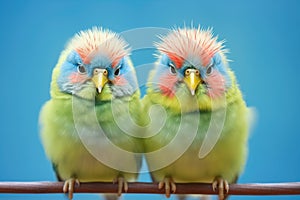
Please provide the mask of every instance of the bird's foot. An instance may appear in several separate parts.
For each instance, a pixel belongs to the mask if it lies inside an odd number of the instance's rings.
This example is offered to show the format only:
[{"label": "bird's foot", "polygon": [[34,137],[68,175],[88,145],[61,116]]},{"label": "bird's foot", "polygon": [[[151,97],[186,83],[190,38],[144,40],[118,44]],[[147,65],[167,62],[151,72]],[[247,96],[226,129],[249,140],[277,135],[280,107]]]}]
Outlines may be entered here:
[{"label": "bird's foot", "polygon": [[177,192],[176,191],[176,185],[172,178],[170,177],[166,177],[161,181],[159,182],[158,187],[160,189],[162,189],[164,186],[165,190],[165,194],[168,199],[170,196],[171,191],[173,193]]},{"label": "bird's foot", "polygon": [[71,178],[69,179],[64,182],[63,191],[64,193],[68,193],[68,196],[70,200],[74,199],[73,198],[74,188],[76,183],[79,187],[80,183],[79,180],[74,178]]},{"label": "bird's foot", "polygon": [[219,200],[224,200],[226,197],[229,191],[229,186],[228,182],[221,177],[219,177],[219,176],[215,178],[212,184],[213,191],[217,191],[217,188],[219,192],[218,197],[219,195]]},{"label": "bird's foot", "polygon": [[123,188],[126,193],[128,190],[128,184],[125,178],[121,176],[119,176],[112,182],[115,183],[117,182],[118,184],[118,188],[117,195],[120,196],[121,196],[121,195],[123,191]]}]

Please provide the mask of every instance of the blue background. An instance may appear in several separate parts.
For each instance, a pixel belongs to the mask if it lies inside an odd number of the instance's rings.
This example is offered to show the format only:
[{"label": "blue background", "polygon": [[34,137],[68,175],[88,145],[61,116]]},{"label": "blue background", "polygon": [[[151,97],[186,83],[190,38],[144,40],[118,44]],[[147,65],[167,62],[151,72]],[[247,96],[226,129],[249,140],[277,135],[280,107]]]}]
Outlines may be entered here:
[{"label": "blue background", "polygon": [[[243,183],[258,182],[275,182],[300,181],[300,164],[299,135],[300,91],[299,87],[300,63],[299,59],[300,47],[300,6],[299,1],[294,0],[286,1],[260,0],[244,1],[173,1],[100,1],[38,1],[0,1],[0,55],[1,61],[0,88],[0,108],[1,112],[0,129],[0,181],[55,181],[50,163],[45,156],[40,141],[38,131],[38,119],[39,111],[44,102],[49,99],[49,86],[52,70],[67,40],[80,30],[89,28],[96,25],[105,27],[120,32],[136,28],[149,27],[171,28],[175,25],[181,26],[185,23],[189,25],[192,20],[195,25],[200,24],[204,27],[214,27],[214,32],[218,34],[221,39],[226,39],[226,45],[230,50],[229,58],[235,62],[230,63],[237,76],[248,105],[256,107],[258,114],[256,125],[249,141],[249,156],[245,171],[241,176],[239,182]],[[0,194],[0,199],[64,199],[62,194],[24,195]],[[154,62],[153,49],[133,52],[133,62],[137,65]],[[300,199],[300,196],[260,197],[249,196],[245,197],[238,196],[231,199]],[[163,195],[124,195],[122,199],[164,199]],[[75,194],[75,199],[99,199],[98,195]],[[149,176],[143,173],[139,181],[149,181]]]}]

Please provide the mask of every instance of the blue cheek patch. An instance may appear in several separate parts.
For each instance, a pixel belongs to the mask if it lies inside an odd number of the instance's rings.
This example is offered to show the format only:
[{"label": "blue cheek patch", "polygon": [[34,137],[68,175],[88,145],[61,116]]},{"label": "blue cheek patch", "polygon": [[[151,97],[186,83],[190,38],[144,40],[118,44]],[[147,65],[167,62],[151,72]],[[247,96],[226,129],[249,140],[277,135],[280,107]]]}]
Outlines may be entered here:
[{"label": "blue cheek patch", "polygon": [[227,71],[226,67],[223,63],[220,55],[218,54],[219,53],[215,54],[213,58],[214,66],[216,69],[217,70],[224,76],[226,82],[225,83],[226,88],[230,88],[232,84],[231,81],[230,77]]},{"label": "blue cheek patch", "polygon": [[[170,62],[172,62],[166,55],[162,55],[158,62],[157,63],[155,67],[153,77],[151,81],[152,85],[152,88],[156,91],[160,91],[160,87],[161,77],[166,76],[164,75],[170,74],[172,77],[170,70],[170,65],[169,67]],[[175,75],[172,76],[179,76],[177,75],[181,72],[177,71],[180,72]],[[176,70],[178,70],[177,68]]]},{"label": "blue cheek patch", "polygon": [[67,77],[69,77],[71,73],[76,72],[77,70],[73,64],[67,61],[66,61],[62,64],[61,68],[60,73],[57,80],[57,83],[60,89],[64,91],[65,89],[66,84],[68,84],[69,80],[69,78]]},{"label": "blue cheek patch", "polygon": [[134,68],[130,66],[130,60],[126,57],[125,57],[121,59],[118,65],[114,68],[109,68],[109,77],[112,81],[113,80],[115,75],[114,76],[115,70],[117,70],[119,66],[120,73],[119,71],[119,75],[124,77],[132,88],[133,88],[134,91],[138,89],[138,85],[136,77],[134,72]]},{"label": "blue cheek patch", "polygon": [[69,77],[72,73],[77,72],[77,65],[82,63],[82,61],[79,55],[76,51],[72,51],[67,57],[65,62],[60,66],[60,73],[57,80],[57,83],[60,89],[60,90],[64,91],[68,90],[66,88],[69,83]]},{"label": "blue cheek patch", "polygon": [[119,63],[116,67],[116,70],[119,66],[120,68],[120,74],[132,74],[132,70],[130,66],[129,67],[129,62],[130,62],[127,57],[125,57],[121,59]]}]

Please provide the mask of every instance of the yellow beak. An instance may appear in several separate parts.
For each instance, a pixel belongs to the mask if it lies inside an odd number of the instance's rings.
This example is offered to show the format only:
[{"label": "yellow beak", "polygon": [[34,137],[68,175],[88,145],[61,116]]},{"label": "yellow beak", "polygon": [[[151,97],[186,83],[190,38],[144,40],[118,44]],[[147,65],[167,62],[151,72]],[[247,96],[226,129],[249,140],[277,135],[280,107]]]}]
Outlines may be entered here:
[{"label": "yellow beak", "polygon": [[197,87],[202,81],[200,77],[200,74],[198,70],[196,69],[187,69],[186,71],[185,69],[185,74],[184,81],[190,90],[191,94],[194,95],[195,95],[195,91]]},{"label": "yellow beak", "polygon": [[108,73],[106,69],[95,68],[93,74],[92,80],[94,83],[98,91],[98,93],[101,93],[104,86],[108,81],[107,74],[108,76]]}]

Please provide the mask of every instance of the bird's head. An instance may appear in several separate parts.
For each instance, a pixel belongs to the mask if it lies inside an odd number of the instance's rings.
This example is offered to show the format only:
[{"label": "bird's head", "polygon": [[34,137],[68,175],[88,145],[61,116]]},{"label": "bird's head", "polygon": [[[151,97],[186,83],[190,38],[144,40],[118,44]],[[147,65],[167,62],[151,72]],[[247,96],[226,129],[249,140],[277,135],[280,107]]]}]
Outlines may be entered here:
[{"label": "bird's head", "polygon": [[110,100],[113,98],[118,98],[132,95],[138,88],[134,68],[129,57],[129,50],[128,45],[120,36],[113,32],[95,27],[89,30],[82,31],[77,34],[71,39],[67,45],[66,50],[62,53],[58,63],[53,72],[52,85],[52,89],[51,93],[53,97],[57,97],[65,95],[74,95],[87,100]]},{"label": "bird's head", "polygon": [[223,42],[217,41],[217,37],[213,36],[211,29],[203,30],[199,28],[190,28],[176,29],[171,31],[165,36],[160,36],[161,41],[155,44],[159,53],[155,68],[152,72],[148,89],[148,93],[161,93],[166,101],[174,99],[179,96],[183,98],[183,102],[187,104],[186,107],[189,107],[189,102],[193,99],[197,98],[200,108],[209,109],[212,101],[217,100],[224,96],[231,87],[234,81],[234,77],[228,66],[228,62],[225,56],[226,51],[223,47]]}]

